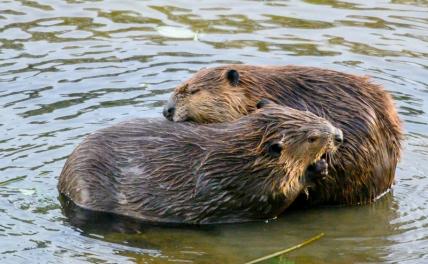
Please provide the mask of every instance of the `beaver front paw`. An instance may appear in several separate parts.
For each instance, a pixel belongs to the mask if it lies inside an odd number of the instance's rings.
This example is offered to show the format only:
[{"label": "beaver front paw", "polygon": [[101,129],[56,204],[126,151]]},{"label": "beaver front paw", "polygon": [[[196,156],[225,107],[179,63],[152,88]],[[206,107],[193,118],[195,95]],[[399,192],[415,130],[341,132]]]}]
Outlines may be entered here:
[{"label": "beaver front paw", "polygon": [[326,160],[325,159],[321,159],[315,163],[310,165],[307,169],[306,175],[309,180],[314,180],[319,178],[324,179],[328,174],[328,164]]}]

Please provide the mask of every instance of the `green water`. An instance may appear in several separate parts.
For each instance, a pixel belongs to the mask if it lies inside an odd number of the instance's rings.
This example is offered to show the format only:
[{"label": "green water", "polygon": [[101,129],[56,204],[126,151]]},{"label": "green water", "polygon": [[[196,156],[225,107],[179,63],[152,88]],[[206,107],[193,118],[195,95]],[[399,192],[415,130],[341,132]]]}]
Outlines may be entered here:
[{"label": "green water", "polygon": [[[0,181],[12,180],[0,185],[0,263],[241,263],[289,247],[321,232],[326,234],[324,238],[290,254],[281,263],[428,263],[428,2],[423,0],[361,1],[310,0],[302,1],[169,1],[0,0]],[[393,94],[406,131],[403,158],[398,168],[394,190],[372,205],[340,208],[320,208],[292,212],[274,221],[257,223],[193,228],[146,226],[137,232],[120,232],[120,228],[96,225],[85,228],[75,227],[62,213],[56,188],[58,176],[67,156],[87,133],[116,122],[135,117],[161,117],[162,107],[174,87],[200,68],[225,63],[274,64],[292,64],[316,66],[371,76]]]}]

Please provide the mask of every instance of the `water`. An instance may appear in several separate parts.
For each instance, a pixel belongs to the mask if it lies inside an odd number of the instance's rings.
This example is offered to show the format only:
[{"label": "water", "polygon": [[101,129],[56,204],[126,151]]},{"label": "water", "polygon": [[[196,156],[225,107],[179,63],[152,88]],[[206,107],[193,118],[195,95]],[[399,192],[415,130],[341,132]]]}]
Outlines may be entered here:
[{"label": "water", "polygon": [[[423,0],[357,1],[316,0],[296,1],[171,1],[167,1],[0,0],[0,181],[18,178],[0,187],[0,263],[160,263],[169,262],[220,263],[241,263],[289,247],[321,232],[327,234],[324,238],[288,255],[281,263],[380,263],[428,263],[428,86],[428,2]],[[62,212],[56,188],[58,176],[67,156],[88,132],[134,117],[161,117],[161,109],[173,88],[200,68],[224,63],[275,64],[311,65],[371,76],[393,94],[406,131],[403,158],[398,168],[395,190],[372,205],[358,207],[320,208],[293,212],[273,222],[198,228],[187,228],[148,226],[137,232],[120,233],[116,229],[96,226],[81,228],[71,225]]]}]

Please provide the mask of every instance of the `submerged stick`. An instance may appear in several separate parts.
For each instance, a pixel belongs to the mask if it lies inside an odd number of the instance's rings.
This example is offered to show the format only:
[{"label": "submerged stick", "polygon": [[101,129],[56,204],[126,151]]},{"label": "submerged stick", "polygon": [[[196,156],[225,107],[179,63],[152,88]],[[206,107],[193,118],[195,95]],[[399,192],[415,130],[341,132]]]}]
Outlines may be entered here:
[{"label": "submerged stick", "polygon": [[250,261],[244,264],[251,264],[258,263],[265,260],[290,252],[306,245],[319,239],[324,236],[324,233],[321,233],[299,244],[281,251],[276,252],[266,256]]},{"label": "submerged stick", "polygon": [[9,184],[13,182],[16,182],[24,179],[28,176],[18,176],[20,177],[16,177],[5,181],[0,182],[0,186],[3,186]]}]

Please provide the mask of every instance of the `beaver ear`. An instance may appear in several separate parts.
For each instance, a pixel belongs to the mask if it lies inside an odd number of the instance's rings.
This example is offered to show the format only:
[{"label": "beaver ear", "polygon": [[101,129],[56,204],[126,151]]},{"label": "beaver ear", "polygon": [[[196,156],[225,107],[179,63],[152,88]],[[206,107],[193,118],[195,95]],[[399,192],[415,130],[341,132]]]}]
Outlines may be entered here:
[{"label": "beaver ear", "polygon": [[268,99],[264,98],[261,99],[257,102],[256,107],[258,109],[263,108],[263,107],[272,103],[274,103]]},{"label": "beaver ear", "polygon": [[232,86],[237,86],[239,82],[240,77],[238,72],[235,70],[232,69],[227,72],[227,78],[229,82]]},{"label": "beaver ear", "polygon": [[273,157],[279,157],[281,154],[282,148],[282,144],[279,142],[273,142],[269,145],[268,150],[268,154]]}]

